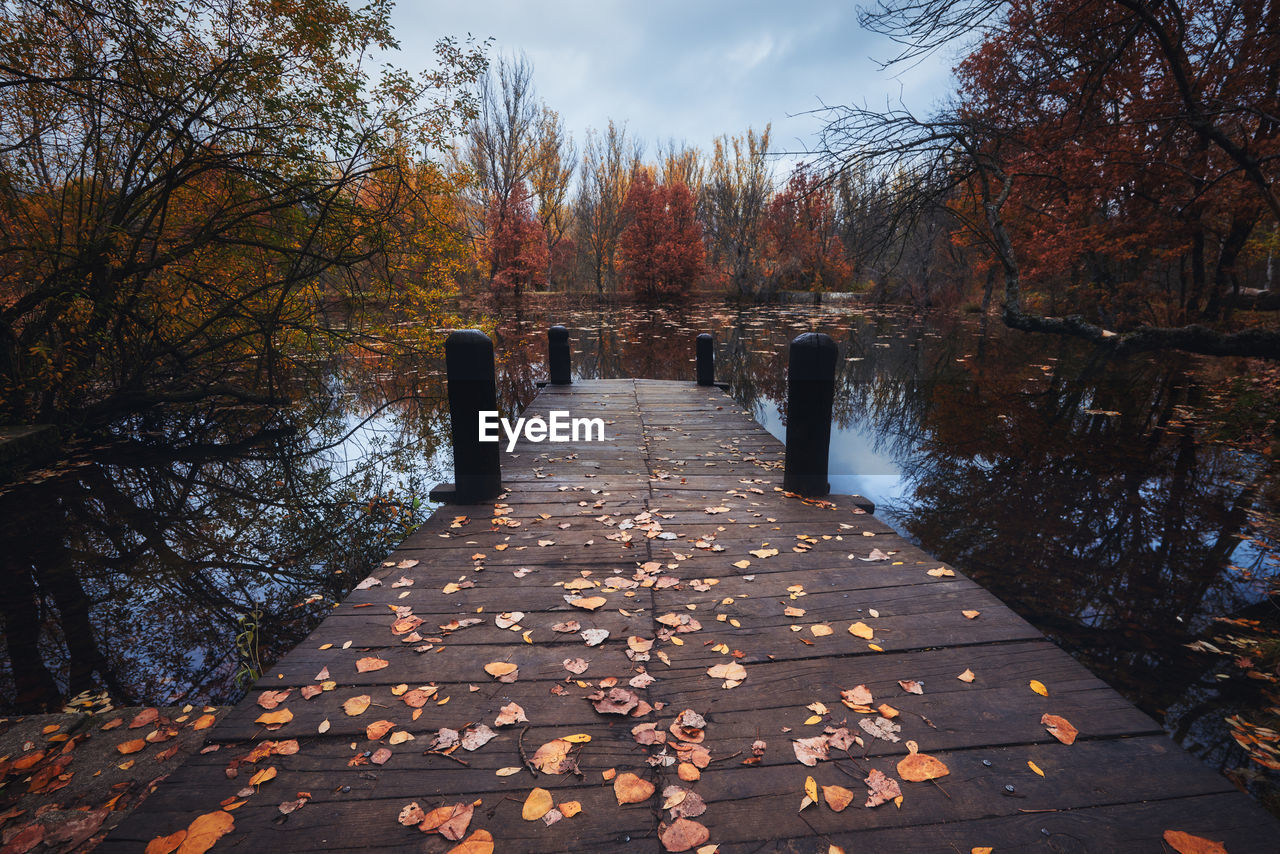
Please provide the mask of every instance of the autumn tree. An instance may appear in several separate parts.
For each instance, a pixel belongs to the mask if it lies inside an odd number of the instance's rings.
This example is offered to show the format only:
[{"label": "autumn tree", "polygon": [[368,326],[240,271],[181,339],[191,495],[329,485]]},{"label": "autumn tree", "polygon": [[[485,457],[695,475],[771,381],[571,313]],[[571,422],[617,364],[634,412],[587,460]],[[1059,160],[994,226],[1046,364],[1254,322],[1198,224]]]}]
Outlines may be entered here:
[{"label": "autumn tree", "polygon": [[848,284],[849,268],[838,231],[831,184],[801,164],[793,172],[784,188],[769,202],[764,219],[764,230],[767,235],[769,256],[772,264],[771,280],[775,286],[796,290],[823,291],[843,289]]},{"label": "autumn tree", "polygon": [[761,220],[772,190],[772,175],[768,160],[770,129],[768,125],[760,135],[749,129],[744,136],[716,138],[705,182],[701,207],[707,235],[711,266],[724,276],[731,290],[739,296],[751,294],[759,280]]},{"label": "autumn tree", "polygon": [[546,238],[539,221],[533,212],[530,196],[524,182],[519,182],[513,187],[508,201],[503,207],[493,206],[490,210],[490,221],[487,229],[491,268],[495,271],[491,281],[491,288],[498,293],[510,292],[518,299],[525,289],[545,286],[549,260]]},{"label": "autumn tree", "polygon": [[466,89],[485,65],[482,53],[447,39],[436,43],[438,69],[418,76],[387,67],[375,77],[366,66],[370,51],[396,47],[384,0],[356,9],[339,0],[232,3],[215,0],[155,0],[151,2],[50,0],[6,4],[0,11],[0,392],[6,417],[92,426],[151,405],[217,396],[227,400],[267,402],[281,399],[287,374],[308,369],[308,352],[343,332],[317,322],[315,309],[351,281],[348,298],[369,298],[346,273],[387,251],[399,232],[387,227],[413,195],[402,152],[441,148],[470,110]]},{"label": "autumn tree", "polygon": [[888,168],[908,173],[931,201],[944,203],[973,239],[998,260],[1004,284],[1003,318],[1010,327],[1078,336],[1120,351],[1172,347],[1213,354],[1280,356],[1280,336],[1272,329],[1234,330],[1223,323],[1224,311],[1248,274],[1251,236],[1271,229],[1280,213],[1275,187],[1280,155],[1276,131],[1280,21],[1268,5],[1236,0],[1206,0],[1196,3],[1101,0],[1090,2],[945,2],[923,5],[893,0],[869,15],[866,23],[905,44],[904,56],[918,55],[980,23],[982,38],[959,68],[960,91],[954,105],[925,120],[898,109],[887,113],[844,107],[833,115],[823,144],[837,168]]},{"label": "autumn tree", "polygon": [[603,134],[589,130],[579,174],[579,191],[576,202],[577,244],[585,252],[598,295],[604,295],[606,287],[614,284],[618,243],[624,223],[622,209],[629,188],[630,178],[640,162],[641,148],[639,143],[628,138],[625,127],[611,121]]},{"label": "autumn tree", "polygon": [[641,167],[633,175],[622,212],[626,224],[620,236],[624,284],[633,294],[649,298],[686,294],[704,272],[705,256],[701,226],[695,215],[693,196],[687,185],[679,182],[656,184],[650,169]]},{"label": "autumn tree", "polygon": [[555,259],[573,255],[573,245],[562,247],[571,224],[572,212],[569,195],[570,186],[576,169],[576,148],[559,115],[544,104],[534,132],[533,159],[530,175],[533,196],[537,205],[537,215],[546,239],[549,263],[546,280],[551,284],[565,277],[567,268],[566,263],[557,264]]}]

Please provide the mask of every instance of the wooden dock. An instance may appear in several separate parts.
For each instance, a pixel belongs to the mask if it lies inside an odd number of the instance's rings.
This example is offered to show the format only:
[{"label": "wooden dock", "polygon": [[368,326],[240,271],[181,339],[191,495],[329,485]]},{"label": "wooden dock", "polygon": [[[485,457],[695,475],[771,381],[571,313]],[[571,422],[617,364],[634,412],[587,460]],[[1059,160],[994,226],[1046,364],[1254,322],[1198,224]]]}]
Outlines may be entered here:
[{"label": "wooden dock", "polygon": [[[524,414],[547,416],[552,409],[606,419],[608,443],[521,444],[502,458],[506,497],[484,505],[442,508],[355,591],[209,734],[209,749],[177,770],[99,850],[141,852],[149,841],[188,828],[201,814],[233,826],[214,851],[449,850],[459,843],[397,820],[407,806],[474,805],[465,834],[478,843],[489,833],[498,852],[665,851],[677,832],[693,850],[732,852],[1032,851],[1081,852],[1170,851],[1161,835],[1175,830],[1223,842],[1230,853],[1274,851],[1280,823],[1169,739],[1160,727],[983,589],[903,540],[851,496],[813,503],[780,492],[783,448],[720,390],[683,383],[620,379],[546,388]],[[932,782],[909,782],[898,769],[911,740],[950,771]],[[563,818],[526,820],[521,815],[534,788],[546,789]],[[902,799],[866,808],[873,770],[897,782]],[[1080,731],[1073,745],[1059,742],[1041,721],[1058,715]],[[653,795],[621,805],[616,788],[646,794],[627,774],[654,784]],[[516,665],[515,681],[501,682],[485,670],[493,663]],[[495,724],[511,702],[521,707],[528,723]],[[543,744],[554,758],[535,776],[527,763]],[[264,691],[290,692],[274,711],[257,704]],[[590,696],[608,690],[603,700],[631,713],[601,713]],[[818,803],[801,809],[809,776],[819,786]],[[689,813],[678,828],[664,802]],[[263,715],[290,720],[268,732]],[[801,764],[806,748],[829,758]]]}]

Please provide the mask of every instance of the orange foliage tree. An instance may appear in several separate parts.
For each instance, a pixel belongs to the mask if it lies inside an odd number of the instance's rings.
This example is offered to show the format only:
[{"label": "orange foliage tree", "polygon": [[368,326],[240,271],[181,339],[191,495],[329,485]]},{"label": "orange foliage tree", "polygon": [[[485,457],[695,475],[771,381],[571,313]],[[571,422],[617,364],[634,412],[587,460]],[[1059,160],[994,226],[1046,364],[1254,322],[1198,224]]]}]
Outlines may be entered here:
[{"label": "orange foliage tree", "polygon": [[833,201],[833,191],[830,183],[811,172],[802,164],[795,169],[784,188],[769,202],[764,219],[764,229],[768,239],[769,259],[772,265],[771,278],[775,286],[794,290],[821,291],[839,290],[847,285],[852,274],[838,230]]},{"label": "orange foliage tree", "polygon": [[682,183],[656,184],[649,169],[639,168],[633,175],[623,208],[624,227],[620,239],[623,261],[623,282],[632,293],[650,298],[686,294],[705,271],[705,250],[702,239],[702,227],[696,217],[692,192]]},{"label": "orange foliage tree", "polygon": [[[316,307],[341,299],[365,303],[406,273],[432,232],[413,226],[426,164],[416,152],[442,147],[471,110],[468,88],[485,65],[481,51],[446,39],[436,44],[437,69],[419,76],[387,67],[375,77],[365,68],[371,50],[395,48],[386,0],[356,9],[341,0],[225,3],[220,0],[101,1],[6,4],[0,11],[0,412],[13,420],[51,420],[71,427],[98,424],[151,405],[205,398],[268,402],[282,399],[287,378],[313,361],[308,355],[332,340],[339,326],[320,322]],[[396,276],[371,274],[377,263]]]},{"label": "orange foliage tree", "polygon": [[531,200],[524,180],[514,185],[504,206],[491,206],[487,231],[490,267],[493,271],[491,286],[497,292],[511,292],[517,299],[525,288],[545,287],[550,258],[545,233],[539,220],[533,213]]}]

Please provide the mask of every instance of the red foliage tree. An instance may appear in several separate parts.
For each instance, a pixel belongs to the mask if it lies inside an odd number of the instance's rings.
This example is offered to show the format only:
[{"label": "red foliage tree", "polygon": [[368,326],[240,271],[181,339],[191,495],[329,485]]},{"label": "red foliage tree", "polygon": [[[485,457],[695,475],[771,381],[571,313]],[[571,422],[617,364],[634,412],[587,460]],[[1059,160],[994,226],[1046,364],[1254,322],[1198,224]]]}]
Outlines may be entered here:
[{"label": "red foliage tree", "polygon": [[705,252],[701,227],[696,217],[692,193],[684,183],[656,184],[648,169],[639,169],[633,178],[623,207],[625,226],[620,238],[623,261],[623,282],[634,294],[650,297],[679,295],[686,292],[705,271]]},{"label": "red foliage tree", "polygon": [[768,206],[764,222],[772,279],[776,285],[789,289],[819,291],[841,289],[847,284],[851,274],[843,243],[839,237],[831,187],[801,164],[791,175],[784,190],[776,195]]},{"label": "red foliage tree", "polygon": [[515,185],[505,206],[491,205],[489,229],[489,251],[492,274],[491,287],[498,292],[511,292],[518,298],[524,288],[545,286],[549,257],[545,235],[539,221],[533,213],[530,197],[524,182],[520,181]]}]

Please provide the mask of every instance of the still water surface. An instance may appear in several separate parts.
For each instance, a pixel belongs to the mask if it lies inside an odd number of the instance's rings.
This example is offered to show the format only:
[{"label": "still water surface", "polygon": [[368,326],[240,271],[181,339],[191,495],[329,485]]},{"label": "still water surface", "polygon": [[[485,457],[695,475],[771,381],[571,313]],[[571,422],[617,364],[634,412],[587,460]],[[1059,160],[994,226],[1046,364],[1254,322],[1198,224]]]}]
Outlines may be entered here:
[{"label": "still water surface", "polygon": [[[491,331],[498,349],[500,405],[511,415],[531,399],[545,373],[545,328],[556,322],[569,327],[578,378],[692,379],[693,336],[706,330],[716,335],[717,379],[776,436],[784,434],[786,342],[803,332],[826,331],[841,346],[831,464],[833,492],[864,494],[878,504],[878,514],[929,552],[963,570],[1064,646],[1216,767],[1259,784],[1221,719],[1258,705],[1257,686],[1218,676],[1222,661],[1187,649],[1220,616],[1251,617],[1268,607],[1263,579],[1277,571],[1275,544],[1251,536],[1250,513],[1276,514],[1280,480],[1270,460],[1206,440],[1203,412],[1240,363],[1170,355],[1112,361],[1072,341],[1015,333],[977,318],[866,308],[688,306],[669,309],[549,302],[510,307],[463,304],[460,316]],[[364,355],[319,366],[321,388],[304,388],[294,409],[274,412],[208,407],[154,413],[119,424],[108,441],[76,446],[66,461],[0,493],[0,608],[6,640],[0,659],[0,705],[8,712],[55,708],[81,691],[107,689],[119,703],[227,702],[238,698],[248,677],[288,651],[359,578],[431,510],[424,497],[451,469],[440,359],[379,359]]]}]

